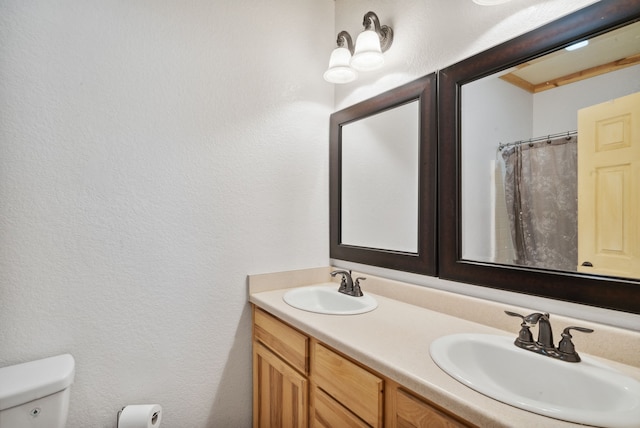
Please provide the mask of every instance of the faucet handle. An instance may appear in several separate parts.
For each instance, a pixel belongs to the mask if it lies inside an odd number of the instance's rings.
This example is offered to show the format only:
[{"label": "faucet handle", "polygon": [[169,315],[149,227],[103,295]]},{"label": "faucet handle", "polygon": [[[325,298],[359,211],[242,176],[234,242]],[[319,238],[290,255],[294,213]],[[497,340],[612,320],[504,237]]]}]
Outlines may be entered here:
[{"label": "faucet handle", "polygon": [[533,343],[533,337],[531,332],[529,328],[530,328],[523,315],[513,312],[509,311],[505,311],[506,314],[510,316],[522,318],[521,328],[519,332],[518,337],[516,340],[516,344],[524,344]]},{"label": "faucet handle", "polygon": [[355,281],[353,291],[353,296],[358,297],[359,297],[363,296],[363,292],[361,290],[360,284],[360,280],[366,280],[366,278],[364,277],[357,277]]},{"label": "faucet handle", "polygon": [[565,334],[571,337],[570,332],[570,330],[574,330],[586,333],[590,333],[594,332],[594,330],[589,328],[575,326],[571,326],[566,328],[563,330],[563,335]]},{"label": "faucet handle", "polygon": [[351,275],[351,270],[347,271],[348,270],[342,270],[338,269],[340,270],[335,270],[331,272],[330,273],[331,276],[334,277],[339,274],[344,278]]},{"label": "faucet handle", "polygon": [[522,315],[514,312],[504,310],[505,314],[510,315],[508,316],[518,317],[524,320],[525,316]]},{"label": "faucet handle", "polygon": [[570,330],[574,330],[586,333],[591,333],[595,330],[587,328],[575,326],[571,326],[564,329],[562,334],[562,338],[558,346],[558,350],[561,354],[561,359],[571,362],[577,362],[581,361],[581,360],[578,354],[575,350],[575,347],[572,341],[572,335],[570,334]]}]

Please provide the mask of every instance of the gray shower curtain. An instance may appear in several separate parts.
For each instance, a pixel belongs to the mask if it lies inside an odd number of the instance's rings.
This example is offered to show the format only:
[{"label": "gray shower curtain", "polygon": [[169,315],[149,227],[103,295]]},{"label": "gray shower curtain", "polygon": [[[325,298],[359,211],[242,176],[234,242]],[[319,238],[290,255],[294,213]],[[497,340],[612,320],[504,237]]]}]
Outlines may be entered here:
[{"label": "gray shower curtain", "polygon": [[575,271],[577,264],[577,136],[559,138],[532,143],[524,143],[504,150],[502,156],[505,163],[505,198],[516,257],[515,264],[567,271]]}]

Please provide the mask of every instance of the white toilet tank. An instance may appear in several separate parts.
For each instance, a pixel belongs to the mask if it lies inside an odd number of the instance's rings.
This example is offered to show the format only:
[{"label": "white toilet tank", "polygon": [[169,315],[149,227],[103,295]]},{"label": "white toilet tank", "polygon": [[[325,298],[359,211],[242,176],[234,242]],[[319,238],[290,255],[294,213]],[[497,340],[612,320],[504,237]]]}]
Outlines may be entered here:
[{"label": "white toilet tank", "polygon": [[0,368],[0,428],[65,428],[69,405],[70,386],[73,382],[75,373],[75,362],[72,356],[67,354],[57,356],[6,367]]}]

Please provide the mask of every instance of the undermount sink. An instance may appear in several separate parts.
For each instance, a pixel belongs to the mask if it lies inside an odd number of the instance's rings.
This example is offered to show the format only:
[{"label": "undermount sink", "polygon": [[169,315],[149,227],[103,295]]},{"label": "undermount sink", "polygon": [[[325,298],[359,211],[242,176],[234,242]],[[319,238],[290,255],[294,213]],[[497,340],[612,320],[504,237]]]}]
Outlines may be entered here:
[{"label": "undermount sink", "polygon": [[288,291],[284,294],[283,298],[286,303],[298,309],[317,313],[337,315],[351,315],[364,313],[374,310],[377,306],[377,301],[371,296],[366,294],[360,297],[354,297],[338,292],[338,285],[334,283],[328,283],[323,285],[309,286],[296,288]]},{"label": "undermount sink", "polygon": [[557,360],[516,347],[513,338],[494,335],[472,334],[456,334],[442,337],[431,343],[430,352],[432,359],[441,369],[460,382],[477,391],[509,405],[546,416],[567,421],[604,427],[638,427],[640,423],[640,382],[588,357],[582,356],[582,362],[572,363]]}]

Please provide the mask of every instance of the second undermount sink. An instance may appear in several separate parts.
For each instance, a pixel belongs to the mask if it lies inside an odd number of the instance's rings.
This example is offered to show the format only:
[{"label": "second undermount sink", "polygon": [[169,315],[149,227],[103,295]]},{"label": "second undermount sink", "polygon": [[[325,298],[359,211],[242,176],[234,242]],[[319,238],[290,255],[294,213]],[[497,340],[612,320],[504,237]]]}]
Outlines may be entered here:
[{"label": "second undermount sink", "polygon": [[603,427],[640,427],[640,382],[584,355],[579,363],[564,362],[518,348],[513,343],[513,338],[494,335],[472,334],[456,334],[442,337],[431,343],[430,352],[432,359],[444,371],[465,385],[492,398],[513,406],[542,415],[567,421]]},{"label": "second undermount sink", "polygon": [[338,285],[334,283],[328,283],[320,285],[301,287],[290,290],[285,293],[283,297],[284,301],[291,306],[306,311],[325,314],[340,315],[351,315],[365,313],[374,310],[377,306],[377,301],[371,296],[367,294],[360,297],[349,296],[342,293],[338,292]]}]

